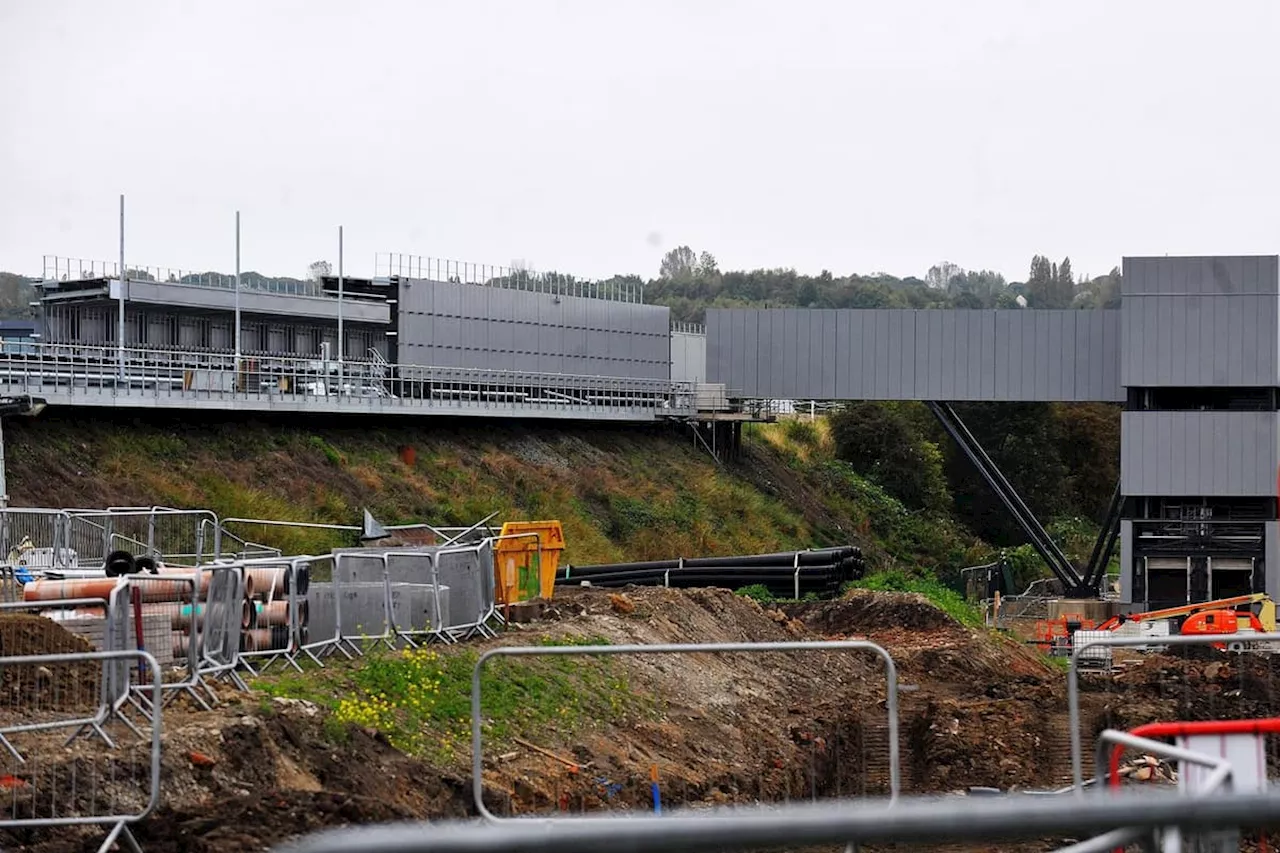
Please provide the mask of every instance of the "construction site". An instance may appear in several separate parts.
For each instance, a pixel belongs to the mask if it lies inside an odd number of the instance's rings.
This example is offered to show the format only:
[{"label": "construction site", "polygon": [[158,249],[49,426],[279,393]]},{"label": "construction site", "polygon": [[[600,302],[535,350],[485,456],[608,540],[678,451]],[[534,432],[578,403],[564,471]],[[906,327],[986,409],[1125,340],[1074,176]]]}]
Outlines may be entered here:
[{"label": "construction site", "polygon": [[[1178,763],[1153,750],[1128,750],[1111,771],[1096,772],[1093,745],[1101,733],[1169,721],[1268,720],[1278,697],[1272,604],[1266,596],[1210,602],[1080,628],[1081,617],[998,616],[989,600],[990,626],[962,623],[919,595],[847,588],[863,571],[857,547],[591,568],[558,565],[564,537],[556,521],[444,530],[420,524],[392,531],[367,518],[360,545],[323,556],[247,555],[261,549],[207,511],[138,508],[101,511],[5,509],[3,530],[15,537],[0,614],[3,850],[99,850],[130,841],[147,852],[270,849],[323,828],[390,821],[666,813],[893,797],[1039,792],[1069,798],[1076,782],[1111,778],[1132,787],[1178,790]],[[1108,637],[1140,647],[1080,649],[1075,712],[1071,711],[1065,653]],[[952,845],[949,849],[1054,850],[1072,836],[1051,835],[1004,847]],[[1203,614],[1229,614],[1234,632],[1214,629]],[[1171,636],[1219,641],[1192,647],[1169,646]],[[750,586],[776,591],[754,597],[732,591]],[[1073,717],[1081,749],[1073,766]],[[1264,742],[1268,769],[1280,755]],[[32,547],[47,534],[54,548]]]},{"label": "construction site", "polygon": [[[532,826],[592,850],[612,831],[583,817],[625,816],[638,848],[686,845],[713,820],[744,819],[740,847],[915,841],[951,849],[1106,850],[1137,843],[1266,844],[1257,827],[1280,818],[1268,787],[1277,763],[1275,594],[1280,591],[1280,522],[1275,494],[1280,266],[1276,258],[1127,258],[1120,310],[708,309],[706,328],[678,325],[636,290],[498,268],[386,255],[369,278],[325,277],[304,291],[144,267],[46,258],[37,342],[0,349],[0,419],[64,412],[67,436],[123,412],[160,452],[182,506],[114,506],[132,471],[103,493],[66,459],[23,450],[45,468],[24,481],[77,483],[61,506],[13,506],[0,476],[0,585],[0,847],[25,851],[407,850],[394,836],[327,836],[325,829],[406,821],[442,821],[433,849],[468,849],[473,829],[504,850]],[[791,527],[789,549],[731,550],[715,528],[746,514],[747,491],[676,493],[694,463],[682,456],[643,497],[572,492],[560,503],[594,522],[505,513],[488,506],[519,490],[530,507],[575,478],[608,475],[591,443],[522,445],[523,464],[490,447],[478,464],[500,472],[501,489],[480,501],[475,478],[458,486],[450,520],[300,519],[286,511],[323,483],[290,474],[276,515],[236,516],[198,507],[184,444],[143,421],[163,408],[173,435],[216,412],[235,435],[237,418],[466,419],[500,435],[493,421],[606,422],[678,436],[715,473],[728,464],[761,468],[763,527]],[[970,599],[867,588],[868,565],[898,565],[873,539],[871,515],[833,520],[814,495],[834,481],[799,482],[789,464],[744,457],[743,430],[776,420],[779,400],[913,401],[929,414],[1029,542],[1042,580],[1018,590],[1004,554],[979,566],[955,562],[980,551],[957,536],[932,571],[969,579]],[[1033,512],[959,413],[962,401],[1122,403],[1119,481],[1095,497],[1104,518],[1088,551],[1073,559]],[[1169,315],[1232,318],[1244,351],[1168,354]],[[419,478],[415,446],[403,444],[376,464]],[[578,534],[612,557],[577,566],[566,555]],[[689,540],[657,535],[659,503],[678,507],[669,528],[697,530]],[[342,453],[314,434],[307,444],[336,470],[347,467]],[[350,475],[373,494],[389,482],[371,465]],[[1199,820],[1160,818],[1175,793]],[[556,472],[543,488],[525,481],[534,463]],[[1139,818],[1125,795],[1152,794]],[[291,465],[297,454],[273,444],[267,453]],[[641,449],[634,472],[662,463]],[[457,476],[447,463],[429,470],[437,481]],[[204,468],[238,465],[234,450]],[[897,517],[911,514],[869,489]]]}]

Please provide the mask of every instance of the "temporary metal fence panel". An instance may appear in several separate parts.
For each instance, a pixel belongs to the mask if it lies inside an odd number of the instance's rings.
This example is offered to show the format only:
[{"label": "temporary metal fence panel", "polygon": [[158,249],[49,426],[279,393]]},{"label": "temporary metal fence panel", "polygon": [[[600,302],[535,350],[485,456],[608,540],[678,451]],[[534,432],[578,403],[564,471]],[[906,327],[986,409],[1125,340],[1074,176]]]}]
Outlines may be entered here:
[{"label": "temporary metal fence panel", "polygon": [[[1280,826],[1280,793],[1245,795],[1222,794],[1194,799],[1135,794],[1085,798],[1065,809],[1058,798],[1019,796],[976,798],[904,798],[891,807],[887,801],[818,803],[778,808],[713,808],[694,814],[561,821],[552,823],[522,821],[491,825],[468,823],[412,823],[325,831],[279,849],[295,853],[586,853],[622,848],[631,853],[700,853],[704,851],[797,849],[803,846],[885,843],[986,843],[1004,839],[1058,837],[1129,828],[1147,832],[1173,826],[1194,830],[1234,827],[1272,828]],[[1096,848],[1078,845],[1068,849],[1078,853]]]},{"label": "temporary metal fence panel", "polygon": [[[1150,647],[1153,637],[1088,637],[1074,643],[1068,674],[1068,713],[1073,787],[1082,792],[1085,772],[1082,744],[1093,732],[1108,728],[1122,728],[1156,719],[1135,719],[1132,710],[1119,718],[1116,713],[1139,704],[1150,714],[1160,714],[1165,719],[1223,719],[1274,714],[1274,697],[1280,693],[1280,656],[1259,651],[1280,642],[1280,633],[1225,635],[1176,635],[1158,639],[1168,652],[1123,660],[1123,652]],[[1109,671],[1081,672],[1099,652],[1110,652],[1116,668],[1126,667],[1116,674]],[[1184,654],[1192,646],[1225,646],[1232,643],[1244,643],[1247,650],[1236,653],[1224,650],[1209,656]],[[1280,767],[1280,745],[1271,743],[1268,750],[1268,761],[1273,770]]]},{"label": "temporary metal fence panel", "polygon": [[14,568],[17,579],[25,580],[33,570],[78,567],[77,553],[67,545],[68,515],[60,510],[29,508],[0,508],[0,556],[6,564]]},{"label": "temporary metal fence panel", "polygon": [[196,570],[209,577],[205,588],[203,620],[196,620],[196,626],[201,635],[198,673],[199,679],[227,679],[242,690],[248,689],[235,672],[239,657],[241,631],[252,618],[252,610],[247,594],[245,569],[240,565],[217,566]]},{"label": "temporary metal fence panel", "polygon": [[435,555],[431,549],[387,551],[388,604],[394,630],[398,637],[411,645],[423,640],[441,636],[449,621],[449,588],[437,582],[435,567]]},{"label": "temporary metal fence panel", "polygon": [[[16,734],[67,728],[83,733],[97,734],[108,746],[113,744],[103,727],[112,715],[114,698],[118,696],[118,683],[113,681],[112,663],[104,663],[101,672],[93,673],[81,667],[65,678],[37,667],[11,667],[5,671],[0,691],[0,742],[17,760],[21,760],[10,739]],[[108,599],[87,597],[0,604],[0,613],[7,614],[0,624],[0,647],[11,657],[30,657],[49,654],[75,654],[93,650],[119,650],[111,644],[109,627],[103,631],[103,643],[96,649],[88,641],[63,627],[74,617],[91,617],[110,627],[111,619]],[[11,711],[22,710],[16,716],[3,713],[5,704]]]},{"label": "temporary metal fence panel", "polygon": [[245,550],[250,550],[254,547],[269,547],[255,544],[274,540],[295,554],[314,554],[339,546],[355,545],[363,530],[362,526],[268,519],[232,517],[222,519],[222,527],[233,537],[231,542],[239,541],[245,543]]},{"label": "temporary metal fence panel", "polygon": [[[485,651],[478,659],[472,674],[471,707],[473,796],[479,815],[492,822],[524,821],[528,819],[496,815],[486,802],[484,735],[486,724],[482,687],[486,665],[498,658],[506,665],[522,658],[628,658],[633,676],[637,667],[651,667],[658,672],[663,664],[647,659],[651,656],[682,656],[744,654],[870,654],[883,662],[885,670],[885,707],[887,738],[887,791],[891,802],[897,799],[901,784],[899,741],[897,668],[890,654],[883,647],[868,641],[848,640],[841,641],[628,645],[581,645],[505,647]],[[582,769],[575,766],[564,791],[557,797],[560,810],[568,812],[576,800],[585,804],[587,788],[592,791],[592,801],[606,803],[616,796],[625,801],[627,796],[648,800],[651,778],[629,779],[594,778],[596,774],[609,772],[604,768],[587,774],[588,778],[580,778]],[[819,772],[835,776],[834,795],[838,797],[869,791],[845,791],[841,785],[842,775],[850,769],[842,766],[839,745],[826,744],[825,739],[815,733],[797,747],[811,751],[804,769],[807,776],[786,799],[817,799],[819,786],[817,779]],[[757,756],[759,773],[781,771],[776,754],[763,747]],[[778,721],[787,731],[779,733],[779,742],[797,743],[789,721]],[[689,667],[701,665],[695,656],[673,665]],[[815,677],[819,677],[825,660],[814,660]],[[879,697],[866,697],[868,709],[879,706]],[[750,769],[734,768],[731,775],[738,777],[751,773]],[[747,737],[760,742],[762,732],[745,733]],[[869,762],[863,754],[860,768],[867,774]],[[567,819],[563,816],[540,818],[554,823]],[[862,743],[861,730],[849,742]],[[754,801],[761,799],[759,790],[753,798],[748,790],[747,796]],[[574,672],[585,672],[585,665],[577,664]],[[840,726],[833,730],[837,740],[841,738]],[[593,819],[572,817],[574,823]],[[860,718],[862,711],[849,709]]]},{"label": "temporary metal fence panel", "polygon": [[306,641],[310,622],[307,596],[310,580],[310,557],[299,557],[283,561],[263,560],[248,561],[244,565],[247,580],[252,582],[249,598],[251,610],[249,627],[241,632],[239,662],[254,674],[269,667],[275,660],[283,660],[298,670],[296,656]]},{"label": "temporary metal fence panel", "polygon": [[[1202,798],[1224,791],[1235,793],[1264,793],[1267,789],[1265,734],[1280,731],[1280,720],[1272,718],[1264,720],[1226,720],[1185,723],[1157,723],[1126,732],[1106,730],[1099,735],[1095,752],[1095,765],[1109,788],[1121,787],[1119,764],[1124,749],[1139,750],[1147,757],[1162,758],[1177,764],[1177,790],[1185,797]],[[1161,833],[1157,845],[1166,853],[1180,853],[1184,850],[1232,851],[1241,849],[1239,828],[1222,829],[1197,837],[1185,838],[1176,826]],[[1099,843],[1106,840],[1109,850],[1144,840],[1141,832],[1130,829],[1115,831],[1093,840]],[[1195,730],[1199,735],[1178,737],[1174,746],[1152,738],[1171,736]],[[1147,764],[1149,776],[1155,769]]]},{"label": "temporary metal fence panel", "polygon": [[485,626],[495,613],[495,583],[492,544],[487,540],[473,546],[442,548],[434,552],[436,584],[449,588],[449,621],[444,630],[453,638],[467,638],[477,633],[492,634]]},{"label": "temporary metal fence panel", "polygon": [[357,654],[363,654],[370,645],[384,644],[393,648],[394,629],[390,611],[386,552],[361,549],[342,549],[334,551],[333,587],[335,595],[335,615],[342,644]]},{"label": "temporary metal fence panel", "polygon": [[109,554],[118,551],[126,551],[137,557],[147,556],[153,559],[188,565],[200,565],[211,560],[216,552],[216,543],[206,541],[206,530],[219,530],[217,515],[207,510],[181,510],[153,507],[149,508],[120,508],[104,510],[72,510],[67,512],[73,521],[73,541],[88,547],[97,538],[92,561],[101,564]]},{"label": "temporary metal fence panel", "polygon": [[[58,840],[60,849],[81,848],[71,836],[76,827],[99,827],[108,833],[97,850],[104,853],[119,841],[133,851],[139,849],[128,828],[151,813],[159,802],[162,723],[160,712],[161,673],[154,658],[143,650],[6,656],[0,659],[0,680],[5,686],[0,703],[0,715],[7,718],[19,715],[27,723],[24,731],[10,734],[10,750],[0,750],[0,779],[5,780],[6,795],[0,798],[0,839],[20,831],[25,845]],[[76,742],[69,745],[40,735],[52,729],[72,730],[79,724],[66,718],[77,714],[75,707],[96,703],[101,690],[102,674],[117,664],[151,673],[145,687],[156,714],[138,743],[122,744],[118,749],[106,750],[99,744]]]},{"label": "temporary metal fence panel", "polygon": [[331,555],[308,558],[309,581],[305,596],[308,609],[308,627],[300,647],[299,651],[317,665],[322,665],[322,658],[337,652],[352,657],[342,644],[340,625],[337,619],[337,590],[332,580],[335,573],[335,556]]},{"label": "temporary metal fence panel", "polygon": [[[164,670],[166,678],[161,689],[166,698],[184,692],[196,703],[207,710],[209,706],[199,689],[201,685],[200,667],[203,642],[201,630],[208,615],[206,597],[209,575],[200,569],[186,570],[170,570],[160,575],[146,574],[125,576],[112,602],[113,613],[127,613],[127,618],[116,620],[116,630],[132,634],[135,644],[142,633],[142,645],[146,644],[145,621],[146,616],[161,616],[169,620],[169,643],[173,665]],[[143,713],[150,715],[153,710],[147,705],[145,692],[135,692],[133,700]]]},{"label": "temporary metal fence panel", "polygon": [[213,543],[213,556],[215,560],[226,558],[233,560],[245,560],[279,558],[284,557],[281,549],[255,542],[249,541],[225,529],[224,525],[204,522],[204,543]]}]

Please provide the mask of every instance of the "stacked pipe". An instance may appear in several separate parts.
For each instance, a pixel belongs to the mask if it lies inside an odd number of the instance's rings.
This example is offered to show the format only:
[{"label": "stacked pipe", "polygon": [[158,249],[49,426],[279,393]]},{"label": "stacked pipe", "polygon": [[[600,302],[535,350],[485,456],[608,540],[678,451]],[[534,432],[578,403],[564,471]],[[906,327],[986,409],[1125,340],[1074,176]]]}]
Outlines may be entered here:
[{"label": "stacked pipe", "polygon": [[255,618],[254,627],[241,633],[241,651],[247,653],[290,649],[290,626],[295,616],[301,644],[307,643],[307,628],[309,621],[309,608],[306,597],[309,586],[309,568],[305,563],[292,572],[287,566],[246,568],[246,578],[253,580],[254,592],[251,603]]},{"label": "stacked pipe", "polygon": [[[131,575],[133,589],[129,601],[136,604],[142,616],[161,614],[169,618],[173,654],[175,658],[187,658],[191,647],[191,636],[194,628],[198,640],[202,637],[208,609],[208,596],[212,575],[208,572],[197,572],[191,569],[158,568],[154,562],[145,557],[135,558],[127,552],[114,552],[107,561],[107,576],[98,578],[58,579],[41,579],[24,584],[23,597],[27,602],[67,598],[100,598],[109,600],[113,590],[123,581],[122,576]],[[245,577],[245,594],[240,603],[240,621],[242,630],[253,630],[256,620],[256,612],[252,606],[253,578]]]},{"label": "stacked pipe", "polygon": [[586,566],[567,565],[557,571],[557,583],[589,582],[592,586],[617,587],[629,585],[685,588],[704,587],[721,587],[733,589],[756,585],[764,586],[777,598],[802,598],[812,594],[822,598],[838,596],[843,583],[863,577],[865,566],[861,551],[857,546],[841,546],[816,550],[724,557],[696,558]]},{"label": "stacked pipe", "polygon": [[[162,602],[147,603],[147,598],[143,598],[142,613],[165,613],[170,619],[172,649],[175,658],[187,658],[191,648],[193,631],[196,638],[196,655],[201,654],[201,646],[206,636],[206,624],[208,617],[225,618],[209,605],[208,597],[213,580],[213,572],[161,567],[157,572],[158,579],[144,578],[134,581],[143,590],[157,586],[178,586],[163,583],[162,579],[167,575],[195,580],[194,601],[190,584],[180,584],[178,596]],[[255,626],[256,615],[251,605],[254,581],[246,575],[244,585],[244,594],[239,603],[239,621],[242,634]]]}]

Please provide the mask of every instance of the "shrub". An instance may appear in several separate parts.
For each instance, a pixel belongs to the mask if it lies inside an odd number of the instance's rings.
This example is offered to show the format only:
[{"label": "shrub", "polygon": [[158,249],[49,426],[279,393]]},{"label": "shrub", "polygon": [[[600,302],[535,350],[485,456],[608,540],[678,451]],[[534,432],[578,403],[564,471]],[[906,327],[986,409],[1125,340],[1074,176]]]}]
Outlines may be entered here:
[{"label": "shrub", "polygon": [[909,507],[942,512],[949,507],[950,501],[943,469],[943,456],[937,445],[928,439],[916,423],[893,405],[874,403],[854,403],[831,415],[831,426],[837,456],[850,464],[854,471],[871,479]]}]

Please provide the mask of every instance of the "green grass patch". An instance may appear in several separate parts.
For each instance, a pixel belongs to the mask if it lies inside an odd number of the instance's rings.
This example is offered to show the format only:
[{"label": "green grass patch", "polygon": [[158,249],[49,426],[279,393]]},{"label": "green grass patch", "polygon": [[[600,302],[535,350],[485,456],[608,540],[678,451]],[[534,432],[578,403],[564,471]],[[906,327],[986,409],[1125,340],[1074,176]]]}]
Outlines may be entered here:
[{"label": "green grass patch", "polygon": [[[269,695],[309,700],[330,710],[325,733],[336,741],[351,725],[378,730],[400,751],[447,762],[466,751],[470,741],[472,674],[479,655],[475,650],[425,648],[393,652],[377,650],[348,667],[261,679],[253,686]],[[582,655],[534,655],[491,658],[482,670],[481,687],[483,732],[488,743],[499,749],[518,736],[540,743],[555,743],[584,729],[603,724],[616,724],[652,714],[653,703],[633,691],[623,667],[611,658]],[[535,641],[537,647],[608,645],[604,637],[542,637]]]},{"label": "green grass patch", "polygon": [[775,600],[773,595],[767,587],[761,584],[753,584],[736,590],[735,594],[752,599],[762,604],[766,604],[771,603]]},{"label": "green grass patch", "polygon": [[963,625],[973,628],[984,627],[981,611],[974,605],[965,600],[961,594],[930,576],[918,576],[895,570],[872,573],[860,581],[850,582],[850,587],[879,591],[904,592],[921,594],[937,607]]}]

